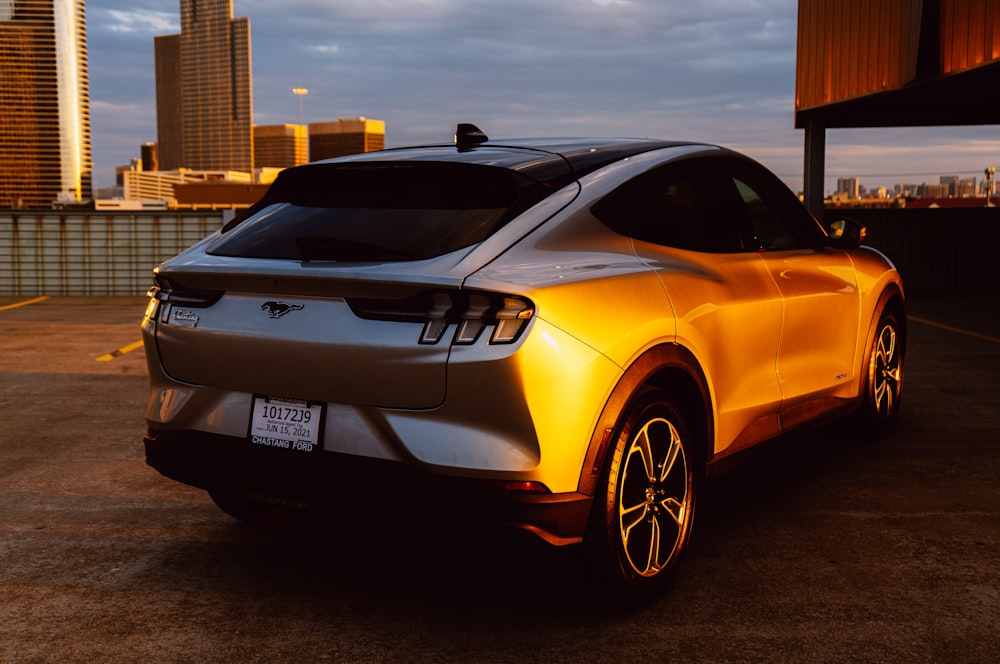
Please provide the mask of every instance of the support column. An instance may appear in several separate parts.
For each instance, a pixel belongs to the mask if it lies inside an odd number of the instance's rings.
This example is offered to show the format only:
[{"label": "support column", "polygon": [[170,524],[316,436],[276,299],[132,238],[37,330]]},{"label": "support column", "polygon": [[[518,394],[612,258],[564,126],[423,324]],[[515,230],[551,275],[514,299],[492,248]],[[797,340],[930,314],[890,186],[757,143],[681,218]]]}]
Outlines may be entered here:
[{"label": "support column", "polygon": [[804,203],[809,210],[819,221],[823,222],[824,208],[825,152],[825,119],[820,113],[810,113],[807,117],[805,127],[804,190]]}]

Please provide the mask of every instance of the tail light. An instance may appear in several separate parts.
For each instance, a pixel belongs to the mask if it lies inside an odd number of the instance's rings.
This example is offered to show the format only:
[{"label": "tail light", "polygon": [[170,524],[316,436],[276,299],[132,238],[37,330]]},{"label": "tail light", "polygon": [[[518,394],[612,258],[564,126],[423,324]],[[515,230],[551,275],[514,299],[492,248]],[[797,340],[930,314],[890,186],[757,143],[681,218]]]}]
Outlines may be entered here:
[{"label": "tail light", "polygon": [[489,329],[489,344],[510,344],[517,340],[534,314],[534,306],[525,298],[492,293],[456,292],[429,292],[401,300],[372,300],[350,299],[348,303],[355,314],[364,319],[423,323],[418,339],[419,344],[437,344],[442,340],[450,328],[454,327],[453,343],[461,345],[472,345]]},{"label": "tail light", "polygon": [[196,316],[186,318],[178,315],[182,313],[181,307],[188,309],[206,308],[212,305],[222,297],[224,291],[194,289],[184,288],[157,273],[153,277],[155,285],[147,291],[149,299],[142,323],[142,329],[149,331],[148,325],[160,315],[162,322],[167,323],[172,311],[176,310],[180,321],[196,320]]},{"label": "tail light", "polygon": [[156,285],[148,290],[147,295],[151,298],[161,302],[167,302],[180,306],[199,308],[203,308],[211,306],[221,298],[224,292],[216,290],[192,289],[181,286],[161,275],[155,273],[153,278]]}]

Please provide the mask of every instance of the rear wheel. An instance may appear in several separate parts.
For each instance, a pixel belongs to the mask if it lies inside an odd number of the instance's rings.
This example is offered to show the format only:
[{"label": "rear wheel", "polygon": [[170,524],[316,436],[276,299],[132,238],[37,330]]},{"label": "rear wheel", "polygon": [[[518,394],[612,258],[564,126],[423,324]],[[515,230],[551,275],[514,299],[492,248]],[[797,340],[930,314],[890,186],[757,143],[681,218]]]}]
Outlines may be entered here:
[{"label": "rear wheel", "polygon": [[633,598],[642,597],[660,590],[669,580],[690,537],[695,507],[696,454],[691,444],[684,418],[667,393],[659,390],[650,390],[640,396],[624,413],[597,497],[588,544],[593,561],[614,595]]}]

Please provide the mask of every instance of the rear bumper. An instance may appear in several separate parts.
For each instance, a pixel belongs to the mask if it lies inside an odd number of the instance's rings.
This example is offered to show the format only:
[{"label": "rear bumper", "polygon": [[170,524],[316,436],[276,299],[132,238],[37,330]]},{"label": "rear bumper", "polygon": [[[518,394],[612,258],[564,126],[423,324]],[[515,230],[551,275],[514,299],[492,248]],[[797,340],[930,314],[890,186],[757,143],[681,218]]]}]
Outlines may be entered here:
[{"label": "rear bumper", "polygon": [[388,512],[485,525],[516,528],[533,533],[548,543],[559,546],[581,542],[588,523],[592,497],[581,493],[541,494],[512,492],[497,489],[477,480],[438,475],[404,463],[325,451],[307,454],[251,446],[243,439],[195,431],[151,432],[144,437],[147,463],[166,477],[206,490],[224,490],[248,493],[279,504],[303,504],[321,508],[332,507]]}]

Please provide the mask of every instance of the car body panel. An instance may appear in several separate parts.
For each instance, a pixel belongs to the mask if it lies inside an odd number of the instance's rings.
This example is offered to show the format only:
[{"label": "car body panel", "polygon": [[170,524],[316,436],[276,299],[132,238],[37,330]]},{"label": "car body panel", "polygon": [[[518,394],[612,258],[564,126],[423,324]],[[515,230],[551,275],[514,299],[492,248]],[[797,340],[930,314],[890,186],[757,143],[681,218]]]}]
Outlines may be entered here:
[{"label": "car body panel", "polygon": [[[445,472],[463,469],[463,476],[503,478],[511,477],[542,482],[555,493],[575,491],[578,482],[580,465],[587,449],[579,441],[589,439],[599,408],[621,374],[622,370],[596,351],[540,318],[522,347],[498,361],[482,349],[456,347],[449,363],[449,397],[444,405],[431,414],[408,411],[386,412],[386,419],[405,442],[408,452],[421,462],[433,465]],[[485,391],[492,395],[488,401],[481,398]]]},{"label": "car body panel", "polygon": [[[360,319],[354,315],[344,299],[227,292],[220,300],[210,307],[200,309],[167,306],[159,321],[157,342],[165,373],[181,382],[261,394],[320,401],[404,408],[432,408],[444,401],[448,347],[415,344],[422,325]],[[285,313],[279,316],[266,307],[270,306]]]},{"label": "car body panel", "polygon": [[835,250],[794,249],[774,252],[763,252],[763,259],[781,294],[783,302],[782,326],[778,350],[777,369],[784,399],[793,401],[819,393],[830,393],[846,397],[850,392],[850,379],[856,378],[858,369],[856,335],[844,335],[844,329],[857,329],[860,317],[860,299],[853,262],[843,251]]},{"label": "car body panel", "polygon": [[[874,249],[832,249],[819,228],[809,230],[818,241],[791,249],[702,251],[624,234],[598,212],[602,202],[664,166],[682,169],[723,164],[752,185],[757,164],[717,146],[670,142],[563,139],[512,141],[465,150],[440,145],[353,156],[329,163],[467,162],[518,171],[550,188],[544,196],[472,245],[418,260],[280,259],[218,255],[219,240],[243,222],[239,220],[156,269],[154,297],[142,327],[151,382],[146,443],[149,462],[167,475],[201,486],[284,496],[325,492],[324,473],[360,464],[375,472],[350,484],[353,490],[388,495],[379,477],[413,476],[418,490],[476,497],[467,510],[473,518],[480,502],[518,507],[500,519],[557,543],[580,541],[610,439],[631,400],[652,386],[691,408],[689,425],[704,447],[695,454],[705,463],[859,405],[865,388],[865,364],[882,307],[902,307],[902,283],[891,263]],[[320,403],[325,414],[317,457],[253,448],[248,439],[253,401],[262,395]],[[423,318],[393,313],[395,304],[429,294],[442,295],[454,306],[440,316],[441,336],[425,339]],[[489,295],[490,309],[475,314],[486,331],[468,339],[457,338],[472,299]],[[500,304],[519,304],[517,334],[495,343]],[[281,481],[267,476],[271,459],[281,470]],[[367,310],[359,301],[384,303]],[[464,494],[464,481],[479,482]]]},{"label": "car body panel", "polygon": [[636,241],[636,252],[657,274],[669,298],[678,327],[676,343],[690,349],[706,370],[712,395],[725,395],[724,399],[713,397],[716,407],[714,454],[721,454],[747,431],[751,432],[751,439],[763,435],[774,435],[777,430],[776,412],[782,400],[776,366],[779,339],[781,335],[783,303],[781,294],[768,273],[764,262],[758,253],[709,254],[673,249]]}]

